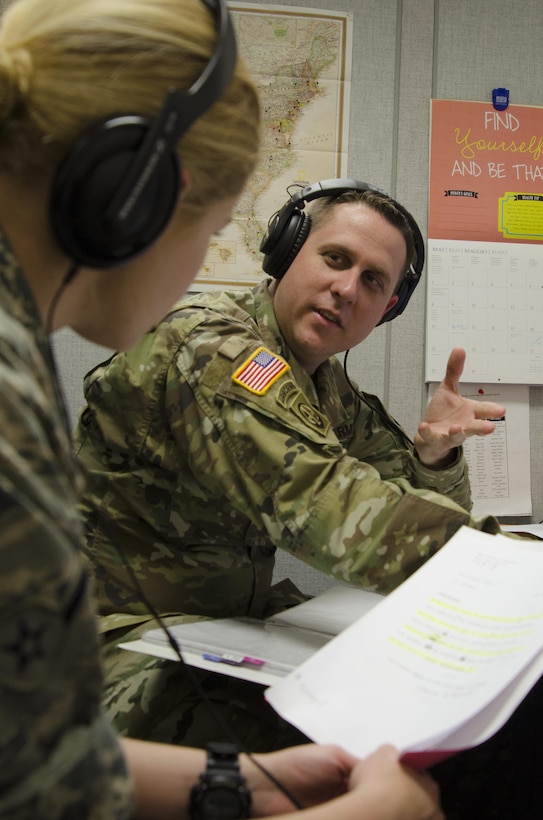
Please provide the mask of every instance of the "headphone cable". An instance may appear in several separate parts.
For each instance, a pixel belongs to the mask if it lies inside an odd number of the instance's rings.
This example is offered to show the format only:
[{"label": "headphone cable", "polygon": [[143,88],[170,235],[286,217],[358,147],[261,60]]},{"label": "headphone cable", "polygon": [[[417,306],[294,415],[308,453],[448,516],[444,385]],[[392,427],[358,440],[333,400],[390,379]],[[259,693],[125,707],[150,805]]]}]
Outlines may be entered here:
[{"label": "headphone cable", "polygon": [[347,359],[351,349],[347,349],[344,354],[343,363],[343,369],[346,380],[353,393],[366,403],[371,410],[378,415],[384,426],[388,429],[395,430],[394,425],[402,431],[403,435],[408,442],[413,446],[413,440],[400,426],[392,417],[387,417],[379,405],[379,399],[376,404],[372,399],[372,396],[361,390],[351,379],[347,371]]},{"label": "headphone cable", "polygon": [[53,331],[53,322],[55,313],[60,299],[66,287],[72,280],[78,272],[80,268],[79,262],[72,261],[64,277],[54,293],[45,318],[44,329],[47,338],[49,338]]}]

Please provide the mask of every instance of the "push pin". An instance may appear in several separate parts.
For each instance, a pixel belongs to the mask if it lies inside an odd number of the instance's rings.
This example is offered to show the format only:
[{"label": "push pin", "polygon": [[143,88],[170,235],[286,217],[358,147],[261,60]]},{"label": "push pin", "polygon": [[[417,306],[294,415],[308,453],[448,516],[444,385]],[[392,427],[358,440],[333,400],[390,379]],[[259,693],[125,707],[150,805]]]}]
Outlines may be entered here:
[{"label": "push pin", "polygon": [[501,111],[506,110],[509,104],[509,90],[505,88],[497,88],[493,90],[492,95],[492,99],[493,105],[496,110]]}]

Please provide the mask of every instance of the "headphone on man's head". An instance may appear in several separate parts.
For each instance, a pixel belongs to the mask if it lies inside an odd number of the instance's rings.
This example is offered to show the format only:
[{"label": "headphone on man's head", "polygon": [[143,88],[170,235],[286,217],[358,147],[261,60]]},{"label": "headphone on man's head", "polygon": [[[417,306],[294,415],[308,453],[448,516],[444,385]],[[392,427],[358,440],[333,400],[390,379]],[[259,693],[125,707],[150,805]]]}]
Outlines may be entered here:
[{"label": "headphone on man's head", "polygon": [[141,253],[155,241],[166,226],[175,209],[181,186],[181,170],[177,152],[177,144],[181,136],[222,94],[232,79],[237,57],[236,40],[225,0],[202,0],[214,17],[218,37],[215,50],[205,69],[188,90],[169,89],[160,111],[153,120],[137,115],[123,115],[112,117],[92,128],[80,137],[58,170],[53,186],[51,204],[52,226],[57,239],[68,255],[78,264],[98,268],[112,267]]},{"label": "headphone on man's head", "polygon": [[338,197],[342,194],[351,191],[371,191],[391,201],[407,220],[413,237],[416,259],[404,276],[397,293],[399,302],[384,315],[379,324],[389,321],[402,313],[409,301],[421,277],[425,257],[424,244],[421,232],[413,216],[402,206],[378,188],[370,184],[351,179],[331,179],[318,182],[294,193],[286,204],[273,215],[268,226],[268,230],[261,243],[260,249],[265,255],[263,262],[263,271],[278,279],[282,278],[294,260],[309,234],[311,223],[311,217],[304,209],[306,203],[319,197]]}]

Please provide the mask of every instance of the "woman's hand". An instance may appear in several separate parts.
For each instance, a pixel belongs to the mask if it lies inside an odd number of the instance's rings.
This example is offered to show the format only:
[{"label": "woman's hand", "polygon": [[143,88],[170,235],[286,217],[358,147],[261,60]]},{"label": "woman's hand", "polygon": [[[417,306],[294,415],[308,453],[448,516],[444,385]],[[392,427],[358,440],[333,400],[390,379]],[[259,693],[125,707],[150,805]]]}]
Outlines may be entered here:
[{"label": "woman's hand", "polygon": [[[300,805],[305,808],[333,799],[347,790],[351,771],[357,759],[339,747],[332,745],[321,745],[311,743],[266,754],[256,754],[252,757],[273,774],[294,796]],[[253,804],[253,815],[258,816],[267,816],[295,811],[296,806],[243,754],[240,758],[243,773],[246,777],[252,792]]]}]

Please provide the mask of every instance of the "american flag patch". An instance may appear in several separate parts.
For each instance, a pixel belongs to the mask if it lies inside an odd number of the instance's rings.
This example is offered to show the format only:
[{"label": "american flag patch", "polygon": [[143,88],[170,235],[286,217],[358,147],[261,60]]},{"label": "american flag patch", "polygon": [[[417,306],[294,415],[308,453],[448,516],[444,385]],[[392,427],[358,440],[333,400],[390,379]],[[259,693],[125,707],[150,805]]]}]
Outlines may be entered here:
[{"label": "american flag patch", "polygon": [[287,362],[264,347],[259,347],[251,356],[232,376],[232,380],[243,387],[258,395],[263,395],[276,380],[284,373],[290,369],[290,367]]}]

